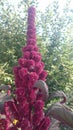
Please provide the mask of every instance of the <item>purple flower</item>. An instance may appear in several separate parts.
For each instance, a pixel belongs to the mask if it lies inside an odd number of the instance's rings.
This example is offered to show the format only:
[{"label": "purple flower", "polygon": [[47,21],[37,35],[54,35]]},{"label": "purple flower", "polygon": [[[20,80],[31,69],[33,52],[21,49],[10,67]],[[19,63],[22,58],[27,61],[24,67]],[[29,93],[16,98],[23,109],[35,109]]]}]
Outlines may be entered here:
[{"label": "purple flower", "polygon": [[44,114],[43,110],[42,110],[38,111],[39,112],[34,113],[33,118],[33,124],[35,127],[38,126],[43,119],[44,118]]},{"label": "purple flower", "polygon": [[30,56],[33,60],[36,54],[36,51],[31,51],[31,52]]},{"label": "purple flower", "polygon": [[36,39],[30,39],[32,38],[28,39],[27,40],[27,44],[29,44],[32,45],[30,44],[35,45],[36,43]]},{"label": "purple flower", "polygon": [[[29,116],[29,110],[30,112],[29,103],[27,101],[23,101],[23,103],[21,104],[19,104],[19,113],[22,118],[26,117],[27,119]],[[20,105],[21,105],[21,106],[20,107]]]},{"label": "purple flower", "polygon": [[4,119],[0,119],[0,130],[4,130],[3,129],[5,130],[6,128],[6,120]]},{"label": "purple flower", "polygon": [[7,122],[8,120],[8,123],[12,123],[15,118],[18,122],[18,123],[13,125],[11,128],[7,129],[8,130],[18,130],[19,127],[22,130],[48,130],[50,122],[49,118],[45,116],[45,114],[43,110],[44,105],[43,98],[43,94],[40,89],[37,89],[33,87],[35,82],[40,79],[45,81],[46,79],[47,73],[44,69],[44,64],[41,60],[41,54],[40,54],[38,46],[36,44],[36,35],[35,18],[35,8],[33,7],[29,7],[28,12],[28,18],[27,25],[28,23],[27,29],[26,46],[23,47],[22,50],[23,57],[22,57],[18,59],[18,63],[19,65],[14,67],[13,71],[14,71],[15,78],[15,82],[16,90],[14,91],[15,97],[13,101],[8,101],[10,102],[5,103],[6,125],[8,125]]},{"label": "purple flower", "polygon": [[27,63],[27,67],[29,71],[33,70],[35,66],[35,64],[34,60],[28,60]]},{"label": "purple flower", "polygon": [[39,75],[39,79],[44,80],[44,82],[46,78],[48,73],[47,72],[46,70],[43,70],[41,74]]},{"label": "purple flower", "polygon": [[44,105],[44,102],[41,100],[37,100],[34,105],[34,112],[37,112],[43,109]]},{"label": "purple flower", "polygon": [[25,53],[24,51],[23,57],[27,59],[30,59],[30,53],[31,52],[27,51]]},{"label": "purple flower", "polygon": [[21,123],[21,130],[32,130],[31,127],[29,120],[24,118]]},{"label": "purple flower", "polygon": [[34,17],[35,15],[35,9],[32,5],[31,7],[29,7],[28,11],[28,15],[33,13]]},{"label": "purple flower", "polygon": [[19,71],[19,77],[22,79],[26,76],[28,72],[27,68],[21,68]]},{"label": "purple flower", "polygon": [[20,67],[18,66],[14,66],[13,71],[15,76],[18,76],[18,72],[20,69]]},{"label": "purple flower", "polygon": [[6,130],[18,130],[18,128],[12,127],[11,127]]},{"label": "purple flower", "polygon": [[39,62],[41,60],[41,56],[39,55],[35,55],[34,60],[35,62]]},{"label": "purple flower", "polygon": [[25,67],[27,62],[27,59],[25,58],[19,58],[18,62],[21,67]]},{"label": "purple flower", "polygon": [[27,51],[31,52],[30,51],[34,50],[34,46],[33,45],[29,45],[23,48],[23,52]]},{"label": "purple flower", "polygon": [[30,90],[28,98],[28,101],[33,104],[36,100],[36,91],[32,89],[33,90]]},{"label": "purple flower", "polygon": [[41,64],[39,64],[35,66],[35,71],[38,75],[39,74],[43,71],[43,68]]},{"label": "purple flower", "polygon": [[38,75],[34,72],[32,72],[28,74],[29,82],[28,84],[31,82],[33,86],[33,82],[34,84],[38,79]]},{"label": "purple flower", "polygon": [[49,117],[45,117],[41,122],[38,128],[38,130],[48,130],[50,125],[50,121]]},{"label": "purple flower", "polygon": [[18,88],[17,87],[16,92],[17,97],[21,97],[25,96],[25,91],[24,90],[26,89],[22,88]]}]

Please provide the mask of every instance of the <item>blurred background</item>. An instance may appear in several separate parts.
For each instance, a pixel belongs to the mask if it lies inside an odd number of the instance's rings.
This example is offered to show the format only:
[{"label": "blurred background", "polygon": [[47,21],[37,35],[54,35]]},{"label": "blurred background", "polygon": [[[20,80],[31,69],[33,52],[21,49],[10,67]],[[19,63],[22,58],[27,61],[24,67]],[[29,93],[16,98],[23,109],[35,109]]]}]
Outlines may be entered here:
[{"label": "blurred background", "polygon": [[[71,0],[22,0],[0,0],[0,86],[10,84],[8,85],[14,86],[13,66],[17,65],[17,62],[18,58],[22,56],[21,48],[26,44],[26,40],[27,22],[27,13],[28,7],[32,5],[35,6],[36,10],[36,27],[37,43],[40,49],[40,53],[42,54],[42,61],[44,61],[45,65],[45,69],[47,70],[48,74],[47,81],[46,81],[49,87],[49,92],[52,93],[53,91],[62,90],[65,92],[68,98],[67,101],[67,106],[68,104],[71,109],[73,109],[73,61],[73,1]],[[70,129],[63,126],[62,126],[61,130],[68,130]]]}]

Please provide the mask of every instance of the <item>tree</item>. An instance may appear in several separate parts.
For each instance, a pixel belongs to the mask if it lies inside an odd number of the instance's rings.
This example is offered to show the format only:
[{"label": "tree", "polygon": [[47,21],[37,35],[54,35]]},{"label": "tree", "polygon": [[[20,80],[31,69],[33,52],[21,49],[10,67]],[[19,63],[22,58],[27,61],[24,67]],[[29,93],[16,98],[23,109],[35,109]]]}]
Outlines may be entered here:
[{"label": "tree", "polygon": [[[11,5],[5,0],[3,1],[1,0],[0,3],[0,10],[1,8],[0,17],[0,45],[1,45],[0,50],[0,67],[1,65],[0,70],[0,84],[13,84],[13,78],[12,69],[15,64],[17,64],[17,59],[21,56],[21,52],[20,48],[24,45],[25,45],[26,41],[25,36],[26,38],[26,31],[27,25],[26,27],[27,19],[27,12],[26,14],[28,7],[26,1],[24,1],[20,2],[18,6],[18,10],[16,11],[14,7]],[[22,6],[23,4],[24,6],[24,7],[22,11],[21,12]],[[24,14],[24,16],[21,15]]]},{"label": "tree", "polygon": [[[73,66],[72,59],[68,57],[73,53],[72,45],[72,41],[70,35],[68,37],[68,35],[67,31],[69,27],[71,32],[72,32],[71,25],[73,20],[70,14],[71,12],[71,10],[69,8],[69,2],[71,1],[66,1],[66,5],[63,9],[63,12],[60,12],[59,2],[56,0],[50,5],[46,8],[45,13],[42,13],[41,16],[40,27],[41,33],[39,33],[43,40],[42,40],[44,44],[46,49],[45,50],[43,58],[44,62],[45,62],[46,68],[49,72],[49,75],[47,79],[47,82],[50,88],[50,92],[54,91],[52,90],[58,90],[56,89],[62,90],[60,89],[65,90],[66,87],[69,87],[69,83],[71,82],[72,72],[71,73],[72,69],[71,65],[72,66]],[[42,43],[41,45],[43,46]],[[71,85],[72,87],[72,84]]]}]

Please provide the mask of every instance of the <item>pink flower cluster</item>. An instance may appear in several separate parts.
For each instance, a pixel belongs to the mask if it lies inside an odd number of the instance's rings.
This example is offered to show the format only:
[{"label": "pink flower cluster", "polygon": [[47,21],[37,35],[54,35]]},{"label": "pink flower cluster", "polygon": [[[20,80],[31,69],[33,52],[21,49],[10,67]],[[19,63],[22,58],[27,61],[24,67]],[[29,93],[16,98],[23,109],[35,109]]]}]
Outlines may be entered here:
[{"label": "pink flower cluster", "polygon": [[[44,71],[44,64],[41,60],[41,56],[38,50],[40,50],[39,49],[36,44],[36,36],[35,19],[35,11],[34,7],[30,7],[28,10],[28,19],[27,36],[27,42],[26,46],[22,48],[23,55],[21,59],[20,57],[18,60],[18,64],[20,65],[14,67],[13,72],[14,70],[15,81],[16,89],[15,93],[16,97],[15,96],[14,101],[10,101],[6,103],[5,102],[5,106],[6,120],[8,125],[8,121],[12,123],[12,125],[12,127],[8,127],[7,125],[5,130],[18,130],[19,127],[22,130],[48,130],[50,124],[50,120],[49,117],[46,117],[44,111],[43,112],[44,103],[43,98],[39,96],[38,95],[38,91],[41,91],[33,88],[33,86],[36,81],[41,79],[41,80],[45,81],[46,79],[47,73],[45,69]],[[14,123],[13,124],[14,120],[16,120],[16,123]]]}]

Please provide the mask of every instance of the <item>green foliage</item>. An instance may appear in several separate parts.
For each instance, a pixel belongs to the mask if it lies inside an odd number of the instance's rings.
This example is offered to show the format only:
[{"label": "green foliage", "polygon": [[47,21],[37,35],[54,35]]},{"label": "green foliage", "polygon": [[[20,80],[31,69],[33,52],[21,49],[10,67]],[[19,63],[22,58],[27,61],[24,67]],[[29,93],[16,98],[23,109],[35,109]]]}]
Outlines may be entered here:
[{"label": "green foliage", "polygon": [[21,55],[21,48],[24,44],[25,46],[25,39],[26,23],[26,16],[25,14],[23,19],[18,12],[17,14],[16,12],[12,6],[10,5],[5,1],[4,2],[0,1],[0,6],[1,10],[0,15],[0,22],[1,20],[0,27],[0,46],[1,44],[0,49],[0,69],[1,67],[0,71],[1,69],[0,78],[0,84],[9,83],[13,82],[11,80],[12,76],[13,78],[12,73],[12,69],[13,67],[17,62],[18,57],[22,56]]},{"label": "green foliage", "polygon": [[[36,25],[37,29],[37,42],[40,48],[40,51],[42,55],[42,59],[45,63],[45,67],[49,74],[47,80],[47,84],[49,85],[50,93],[51,93],[55,90],[63,90],[67,92],[67,96],[68,94],[68,92],[72,94],[71,89],[72,91],[73,83],[73,36],[73,19],[72,14],[73,16],[73,11],[69,9],[69,6],[70,0],[69,1],[65,1],[65,6],[63,7],[63,11],[60,11],[60,6],[58,0],[54,0],[50,5],[48,5],[44,13],[37,11]],[[35,3],[35,0],[27,0],[29,1],[23,0],[19,2],[21,3],[18,3],[18,7],[17,10],[5,0],[1,0],[0,3],[0,50],[0,84],[6,84],[8,83],[13,84],[13,74],[12,70],[13,66],[17,64],[17,60],[20,56],[21,58],[21,49],[26,43],[26,39],[27,21],[27,12],[28,6],[33,5],[35,5],[37,10],[37,0]],[[72,100],[69,100],[69,104],[70,102]]]},{"label": "green foliage", "polygon": [[26,44],[26,38],[27,22],[27,10],[29,5],[36,5],[37,7],[37,0],[36,2],[34,1],[29,0],[27,1],[20,1],[20,3],[18,3],[17,10],[16,10],[14,6],[10,5],[7,1],[8,0],[1,0],[0,3],[0,84],[7,84],[5,83],[9,84],[9,83],[11,84],[13,80],[13,78],[11,82],[11,78],[13,77],[13,66],[17,64],[17,59],[22,56],[21,52],[21,48]]},{"label": "green foliage", "polygon": [[[47,7],[44,13],[37,11],[36,21],[37,33],[37,43],[40,49],[40,51],[42,55],[42,60],[43,60],[45,64],[45,68],[47,71],[48,72],[47,83],[48,84],[50,93],[57,90],[62,90],[66,92],[68,99],[68,100],[67,104],[73,109],[73,61],[73,9],[72,11],[69,7],[70,3],[71,0],[65,0],[65,4],[62,11],[60,11],[60,7],[59,2],[58,0],[53,0],[53,2],[49,5]],[[14,82],[13,71],[12,72],[13,66],[17,64],[17,59],[22,56],[21,51],[21,49],[26,43],[27,20],[27,10],[30,5],[35,5],[37,10],[37,1],[33,0],[23,0],[18,3],[18,7],[17,10],[5,0],[0,0],[0,85],[5,84],[12,84],[13,86]],[[62,126],[61,128],[62,130],[66,130],[68,129],[63,127],[65,126]]]},{"label": "green foliage", "polygon": [[[73,69],[73,42],[72,37],[73,33],[72,26],[73,19],[72,16],[71,12],[69,8],[69,2],[71,1],[66,1],[65,6],[63,9],[63,12],[60,12],[59,2],[56,0],[54,0],[54,2],[46,8],[45,13],[41,13],[40,26],[40,30],[42,30],[40,34],[42,38],[42,42],[44,42],[46,50],[43,56],[43,59],[45,63],[46,67],[46,68],[49,72],[49,74],[47,79],[47,83],[49,86],[51,94],[54,91],[58,90],[62,90],[66,91],[68,89],[66,88],[71,88],[72,86]],[[71,15],[69,15],[70,13]]]}]

